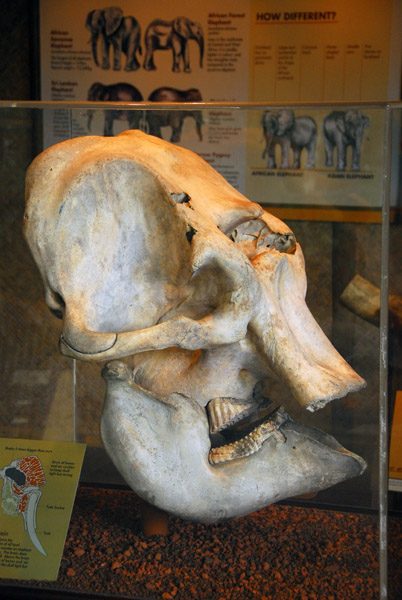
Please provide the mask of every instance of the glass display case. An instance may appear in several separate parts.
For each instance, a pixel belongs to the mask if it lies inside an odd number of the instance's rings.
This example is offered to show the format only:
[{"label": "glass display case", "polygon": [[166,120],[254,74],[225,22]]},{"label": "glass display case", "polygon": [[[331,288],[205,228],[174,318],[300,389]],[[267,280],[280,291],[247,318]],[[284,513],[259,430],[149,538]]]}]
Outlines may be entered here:
[{"label": "glass display case", "polygon": [[[2,135],[1,173],[2,177],[1,346],[1,438],[83,442],[87,444],[74,518],[79,525],[69,536],[58,582],[3,582],[15,595],[56,589],[65,593],[103,593],[114,597],[201,598],[188,582],[196,577],[189,567],[204,569],[203,584],[214,579],[212,592],[201,586],[205,598],[320,598],[320,593],[313,581],[319,574],[326,597],[340,598],[387,597],[388,420],[392,421],[395,396],[401,385],[400,314],[397,307],[388,322],[388,294],[402,298],[402,279],[398,262],[402,251],[400,220],[399,149],[402,104],[329,104],[281,105],[213,103],[177,104],[46,103],[2,102],[0,108]],[[202,526],[170,518],[170,533],[156,549],[156,538],[143,536],[133,517],[121,523],[138,501],[104,450],[99,431],[105,388],[100,372],[104,365],[67,358],[57,350],[63,322],[50,314],[44,300],[41,279],[22,234],[25,172],[32,160],[47,147],[74,137],[93,135],[116,135],[128,128],[138,128],[196,152],[225,177],[242,194],[288,224],[302,247],[307,275],[307,306],[333,345],[367,384],[365,388],[329,403],[321,410],[310,412],[297,405],[285,384],[272,380],[264,392],[271,408],[282,404],[294,420],[331,433],[342,446],[364,458],[368,465],[365,473],[312,495],[289,499],[269,509],[282,512],[259,513],[225,524]],[[236,538],[236,526],[247,525],[238,535],[250,536],[250,563],[257,562],[261,570],[251,575],[241,556],[233,548],[245,541]],[[160,586],[148,563],[180,565],[177,549],[188,556],[181,572],[173,565]],[[95,512],[108,505],[106,534],[86,511],[91,506]],[[95,573],[93,566],[95,548],[107,536],[110,542]],[[374,560],[360,576],[359,558],[366,545]],[[129,547],[113,548],[113,533],[131,535]],[[293,531],[305,528],[308,541],[298,542],[287,527],[294,516]],[[71,562],[70,555],[85,565],[89,577],[76,580],[77,566]],[[337,568],[347,569],[356,572],[342,582],[336,573]],[[310,537],[330,528],[332,535],[324,542]],[[298,577],[288,581],[284,576],[289,560]],[[325,543],[339,562],[325,562]],[[128,568],[134,554],[141,555],[141,567]],[[185,551],[179,546],[182,526],[188,535]],[[352,536],[355,519],[360,520],[363,533]],[[358,301],[350,301],[350,286],[357,286]],[[231,581],[218,586],[219,572]],[[370,314],[361,307],[365,301],[372,306]],[[87,549],[85,538],[91,536],[92,550]],[[237,561],[233,571],[227,552]],[[96,577],[103,570],[101,585]]]}]

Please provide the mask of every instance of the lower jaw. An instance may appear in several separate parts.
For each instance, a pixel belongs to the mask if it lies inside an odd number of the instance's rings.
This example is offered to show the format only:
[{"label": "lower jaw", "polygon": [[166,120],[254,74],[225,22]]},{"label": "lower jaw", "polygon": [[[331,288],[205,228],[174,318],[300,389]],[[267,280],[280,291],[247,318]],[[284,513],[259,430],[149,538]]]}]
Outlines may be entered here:
[{"label": "lower jaw", "polygon": [[193,399],[176,394],[160,396],[134,384],[131,369],[123,363],[116,362],[106,366],[104,374],[107,385],[106,401],[102,418],[102,438],[111,457],[127,482],[139,495],[167,512],[183,518],[207,523],[242,516],[285,498],[321,490],[362,473],[365,467],[364,460],[342,448],[335,439],[319,430],[293,422],[283,409],[276,409],[262,421],[246,427],[242,419],[235,427],[221,429],[224,437],[232,437],[228,444],[219,443],[210,448],[206,413]]},{"label": "lower jaw", "polygon": [[[297,406],[297,414],[304,413],[307,408],[293,398],[288,402],[290,391],[286,396],[285,410],[278,401],[273,402],[265,394],[265,386],[269,384],[266,372],[260,367],[258,375],[241,368],[233,368],[229,376],[222,377],[223,368],[216,368],[207,378],[217,384],[205,383],[205,364],[211,365],[210,351],[202,353],[176,349],[178,369],[171,377],[162,376],[166,371],[166,363],[170,367],[170,349],[139,354],[133,357],[136,363],[133,374],[136,383],[155,394],[164,395],[179,393],[195,398],[199,405],[205,410],[209,426],[211,449],[208,456],[209,464],[214,465],[248,457],[258,452],[269,437],[280,443],[286,441],[280,429],[284,423],[294,422],[287,412],[290,408],[292,413]],[[212,389],[217,389],[221,395],[213,395]]]}]

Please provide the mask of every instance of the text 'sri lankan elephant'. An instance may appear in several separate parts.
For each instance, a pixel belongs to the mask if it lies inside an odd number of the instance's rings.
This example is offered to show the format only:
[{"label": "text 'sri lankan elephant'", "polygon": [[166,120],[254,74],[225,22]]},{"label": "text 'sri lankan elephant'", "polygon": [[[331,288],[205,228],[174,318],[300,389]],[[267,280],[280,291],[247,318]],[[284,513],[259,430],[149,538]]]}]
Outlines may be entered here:
[{"label": "text 'sri lankan elephant'", "polygon": [[290,168],[290,150],[293,150],[293,163],[292,168],[299,169],[301,164],[300,160],[302,150],[306,148],[307,156],[306,168],[314,168],[315,164],[315,156],[317,133],[317,128],[314,119],[308,116],[303,116],[295,117],[293,110],[285,110],[274,111],[266,110],[263,115],[261,122],[263,129],[266,145],[262,157],[265,158],[268,154],[268,159],[267,168],[277,168],[275,152],[277,144],[281,149],[281,159],[280,168]]},{"label": "text 'sri lankan elephant'", "polygon": [[[138,89],[130,84],[124,83],[119,83],[112,85],[104,85],[96,81],[88,91],[88,101],[117,102],[138,102],[143,100],[143,96]],[[105,110],[104,132],[104,136],[113,136],[113,128],[114,120],[123,120],[128,122],[130,129],[138,129],[143,115],[143,110],[131,110],[127,111],[119,110]],[[88,110],[88,129],[90,132],[93,115],[93,110]]]},{"label": "text 'sri lankan elephant'", "polygon": [[155,70],[154,55],[154,50],[167,50],[171,49],[173,54],[173,63],[172,68],[173,72],[180,72],[180,64],[183,63],[183,72],[191,72],[189,50],[189,40],[194,40],[198,43],[200,51],[200,66],[202,69],[202,64],[204,49],[204,38],[202,28],[200,24],[185,17],[178,17],[172,21],[168,21],[156,19],[149,24],[145,33],[145,41],[146,53],[144,63],[144,69],[149,70]]},{"label": "text 'sri lankan elephant'", "polygon": [[[202,140],[202,132],[201,127],[203,123],[202,114],[200,110],[162,110],[158,111],[148,111],[146,117],[149,134],[162,138],[161,127],[171,126],[171,136],[170,141],[176,143],[180,141],[183,122],[186,117],[190,117],[194,118],[196,126],[196,131],[201,142]],[[199,89],[193,88],[183,91],[170,87],[162,87],[154,90],[147,99],[152,102],[201,102],[202,98]]]},{"label": "text 'sri lankan elephant'", "polygon": [[[106,69],[110,69],[109,51],[112,44],[114,51],[114,55],[113,70],[121,70],[121,56],[122,52],[126,55],[127,60],[124,71],[136,71],[140,66],[136,56],[137,52],[142,53],[140,42],[141,30],[137,19],[131,16],[124,17],[123,12],[119,7],[112,6],[101,10],[97,9],[90,11],[87,16],[86,22],[86,26],[91,32],[91,38],[93,57],[96,65]],[[99,36],[101,37],[101,46],[102,64],[99,66],[97,47]]]},{"label": "text 'sri lankan elephant'", "polygon": [[356,109],[350,109],[346,111],[334,111],[325,117],[323,124],[323,129],[326,157],[326,166],[331,167],[334,165],[333,158],[334,149],[337,148],[337,161],[336,170],[342,171],[346,170],[347,154],[348,145],[352,147],[352,155],[351,170],[356,171],[360,170],[360,161],[361,149],[365,130],[370,124],[369,118]]}]

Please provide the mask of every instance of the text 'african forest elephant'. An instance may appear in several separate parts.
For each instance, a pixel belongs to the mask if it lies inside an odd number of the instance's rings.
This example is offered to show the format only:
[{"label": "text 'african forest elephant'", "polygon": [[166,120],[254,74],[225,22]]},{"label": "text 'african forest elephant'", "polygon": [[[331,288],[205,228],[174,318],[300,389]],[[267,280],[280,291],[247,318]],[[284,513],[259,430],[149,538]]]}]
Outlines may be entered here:
[{"label": "text 'african forest elephant'", "polygon": [[277,407],[235,441],[224,442],[231,430],[259,413],[266,401],[260,393],[263,381],[282,380],[303,408],[313,411],[366,385],[359,375],[343,360],[322,331],[305,305],[306,280],[302,250],[288,226],[242,195],[200,157],[190,151],[136,130],[108,138],[94,136],[73,139],[54,146],[39,155],[28,170],[26,184],[25,236],[42,275],[48,307],[64,319],[60,347],[64,355],[86,361],[110,361],[103,370],[107,390],[101,425],[102,439],[111,458],[130,486],[147,501],[182,518],[210,522],[244,515],[287,497],[320,490],[364,472],[365,461],[341,446],[331,435],[293,421],[283,407]]}]

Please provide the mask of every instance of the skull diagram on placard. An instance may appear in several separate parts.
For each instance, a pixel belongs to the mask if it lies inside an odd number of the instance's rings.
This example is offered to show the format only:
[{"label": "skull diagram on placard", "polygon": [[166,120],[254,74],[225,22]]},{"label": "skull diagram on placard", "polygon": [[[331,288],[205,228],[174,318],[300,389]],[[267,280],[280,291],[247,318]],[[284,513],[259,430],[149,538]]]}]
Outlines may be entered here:
[{"label": "skull diagram on placard", "polygon": [[23,457],[12,461],[9,465],[0,470],[0,476],[3,480],[2,497],[1,505],[5,514],[15,517],[21,514],[23,518],[24,527],[27,532],[32,543],[39,552],[45,556],[48,556],[38,538],[36,531],[37,527],[36,520],[36,515],[39,501],[41,497],[42,493],[39,488],[46,483],[45,477],[42,465],[39,459],[35,455]]},{"label": "skull diagram on placard", "polygon": [[52,312],[64,320],[60,348],[68,356],[91,361],[110,361],[103,370],[107,390],[100,431],[106,448],[122,475],[138,494],[155,505],[184,518],[209,522],[246,514],[283,498],[322,489],[365,471],[364,460],[343,448],[329,434],[294,422],[282,407],[275,408],[264,421],[257,421],[240,439],[224,440],[228,432],[257,413],[265,401],[262,386],[274,378],[282,380],[302,406],[311,411],[364,386],[364,381],[341,357],[319,327],[305,304],[306,278],[302,251],[289,227],[235,190],[209,165],[196,154],[139,131],[129,131],[113,138],[89,137],[70,140],[48,149],[34,161],[27,173],[25,235],[43,279],[47,304]]}]

